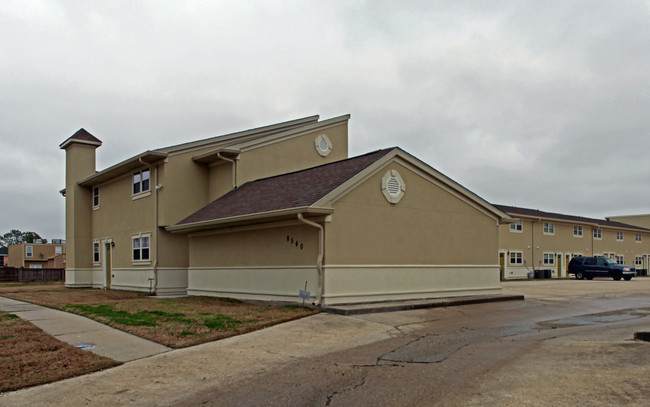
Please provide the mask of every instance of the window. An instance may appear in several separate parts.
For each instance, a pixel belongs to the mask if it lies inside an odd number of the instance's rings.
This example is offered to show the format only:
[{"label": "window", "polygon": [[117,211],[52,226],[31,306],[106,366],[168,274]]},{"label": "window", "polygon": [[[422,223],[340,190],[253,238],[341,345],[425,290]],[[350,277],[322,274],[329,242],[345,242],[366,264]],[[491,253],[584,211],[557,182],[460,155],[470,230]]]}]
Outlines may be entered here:
[{"label": "window", "polygon": [[602,239],[602,230],[600,229],[594,229],[593,232],[593,238],[596,239]]},{"label": "window", "polygon": [[26,257],[30,257],[29,258],[33,257],[33,246],[26,246]]},{"label": "window", "polygon": [[100,244],[98,241],[94,241],[96,242],[93,242],[93,263],[98,264],[100,263]]},{"label": "window", "polygon": [[510,226],[510,231],[513,232],[521,232],[523,231],[523,227],[522,220],[519,220],[514,223],[511,223]]},{"label": "window", "polygon": [[635,259],[635,266],[638,268],[643,266],[643,257],[641,256],[636,256]]},{"label": "window", "polygon": [[555,257],[554,253],[544,253],[543,256],[543,264],[551,266],[555,264]]},{"label": "window", "polygon": [[577,225],[574,227],[573,233],[574,237],[583,237],[583,226]]},{"label": "window", "polygon": [[546,235],[554,235],[554,224],[552,223],[544,222],[543,225],[543,233]]},{"label": "window", "polygon": [[635,242],[641,243],[642,241],[642,237],[641,233],[636,233],[635,238]]},{"label": "window", "polygon": [[62,247],[60,246],[56,246],[55,249],[55,254],[57,255],[62,254]]},{"label": "window", "polygon": [[616,232],[616,241],[623,241],[624,239],[624,233],[619,231],[620,232]]},{"label": "window", "polygon": [[144,192],[149,191],[150,187],[150,169],[144,169],[141,171],[135,172],[133,175],[133,195],[138,194]]},{"label": "window", "polygon": [[99,198],[99,187],[94,187],[93,190],[93,208],[98,208],[99,206],[100,201]]},{"label": "window", "polygon": [[150,235],[143,235],[132,236],[133,257],[133,261],[150,261]]},{"label": "window", "polygon": [[624,256],[622,255],[617,255],[616,254],[615,259],[618,264],[624,264]]},{"label": "window", "polygon": [[523,264],[523,254],[522,252],[518,252],[514,251],[516,252],[510,252],[510,259],[509,263],[512,265],[519,265]]},{"label": "window", "polygon": [[583,257],[582,253],[573,253],[572,256],[572,258],[577,257]]}]

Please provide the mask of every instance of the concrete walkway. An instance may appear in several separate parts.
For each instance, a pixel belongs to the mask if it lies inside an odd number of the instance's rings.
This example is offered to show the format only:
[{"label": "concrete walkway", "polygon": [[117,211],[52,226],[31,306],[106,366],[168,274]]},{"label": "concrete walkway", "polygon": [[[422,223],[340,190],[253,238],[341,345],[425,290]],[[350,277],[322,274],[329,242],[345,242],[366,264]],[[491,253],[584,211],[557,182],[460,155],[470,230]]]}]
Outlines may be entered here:
[{"label": "concrete walkway", "polygon": [[96,345],[91,351],[99,355],[121,362],[126,362],[135,360],[170,351],[170,348],[110,327],[81,316],[36,305],[3,297],[0,297],[0,310],[17,315],[21,318],[32,323],[47,333],[64,342],[71,344],[83,343]]}]

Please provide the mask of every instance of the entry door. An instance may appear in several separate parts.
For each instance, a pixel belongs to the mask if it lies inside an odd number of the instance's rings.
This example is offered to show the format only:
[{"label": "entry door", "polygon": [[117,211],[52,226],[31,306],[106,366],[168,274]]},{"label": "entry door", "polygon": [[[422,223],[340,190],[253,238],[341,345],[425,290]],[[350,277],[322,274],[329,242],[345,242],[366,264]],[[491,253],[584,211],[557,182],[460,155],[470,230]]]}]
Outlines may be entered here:
[{"label": "entry door", "polygon": [[557,261],[556,268],[557,278],[563,277],[562,276],[562,254],[557,254],[556,257]]},{"label": "entry door", "polygon": [[111,279],[112,267],[111,262],[112,258],[111,251],[111,242],[107,242],[105,245],[104,255],[105,255],[104,261],[105,269],[105,275],[104,288],[110,288],[111,284]]}]

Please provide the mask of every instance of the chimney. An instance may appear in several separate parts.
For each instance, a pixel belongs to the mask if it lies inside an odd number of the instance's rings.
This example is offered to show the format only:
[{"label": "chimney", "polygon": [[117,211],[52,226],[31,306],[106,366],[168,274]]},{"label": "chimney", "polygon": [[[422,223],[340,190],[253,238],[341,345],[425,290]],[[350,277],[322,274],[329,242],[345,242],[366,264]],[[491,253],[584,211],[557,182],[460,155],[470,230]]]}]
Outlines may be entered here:
[{"label": "chimney", "polygon": [[81,187],[77,182],[95,174],[95,151],[97,147],[101,146],[102,142],[91,134],[82,128],[58,146],[66,152],[66,179],[65,200],[67,269],[66,274],[66,286],[75,287],[87,287],[92,285],[92,277],[88,272],[92,267],[92,192],[90,188]]}]

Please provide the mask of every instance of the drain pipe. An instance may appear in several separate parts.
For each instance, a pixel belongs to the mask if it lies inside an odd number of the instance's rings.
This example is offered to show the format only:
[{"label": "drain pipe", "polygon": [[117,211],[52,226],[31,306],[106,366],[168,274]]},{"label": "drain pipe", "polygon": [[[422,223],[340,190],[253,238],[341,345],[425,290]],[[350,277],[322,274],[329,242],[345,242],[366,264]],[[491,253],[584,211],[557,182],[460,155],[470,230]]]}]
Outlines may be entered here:
[{"label": "drain pipe", "polygon": [[322,298],[324,290],[323,258],[324,256],[324,230],[323,226],[319,224],[312,221],[307,220],[303,217],[302,213],[298,213],[298,220],[303,223],[313,227],[318,228],[318,253],[316,267],[317,265],[318,281],[317,303],[320,307],[322,304]]},{"label": "drain pipe", "polygon": [[236,163],[236,159],[230,159],[223,156],[222,156],[221,152],[217,152],[217,157],[226,161],[232,163],[233,167],[232,176],[232,182],[233,188],[237,188],[236,181],[236,169],[237,171]]}]

